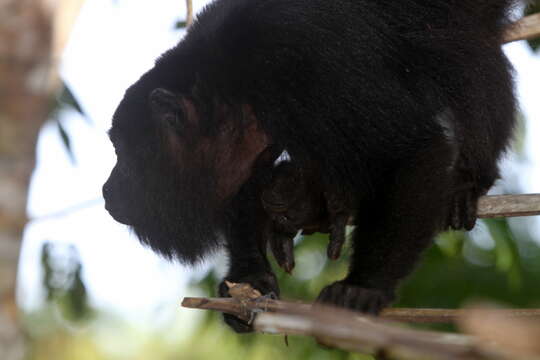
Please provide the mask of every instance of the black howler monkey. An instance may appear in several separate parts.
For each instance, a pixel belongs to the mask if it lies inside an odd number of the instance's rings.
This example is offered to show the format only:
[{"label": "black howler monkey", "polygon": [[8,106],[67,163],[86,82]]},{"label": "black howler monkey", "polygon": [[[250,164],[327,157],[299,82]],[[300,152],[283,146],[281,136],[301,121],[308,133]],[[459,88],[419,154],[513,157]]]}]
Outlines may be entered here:
[{"label": "black howler monkey", "polygon": [[[420,254],[437,232],[449,226],[468,229],[474,227],[477,198],[486,193],[498,176],[497,160],[508,145],[514,123],[514,101],[510,66],[501,49],[501,36],[512,0],[217,0],[205,8],[182,41],[159,58],[154,67],[128,89],[113,118],[110,135],[119,159],[103,189],[107,209],[116,220],[131,226],[143,242],[164,256],[192,264],[222,245],[230,255],[229,282],[248,282],[263,293],[280,292],[266,257],[267,240],[272,239],[275,253],[293,254],[291,249],[280,249],[279,236],[285,232],[275,228],[277,208],[267,207],[286,190],[272,190],[281,179],[287,182],[289,169],[273,165],[280,153],[286,149],[296,170],[315,178],[296,193],[316,215],[301,212],[302,218],[283,222],[290,227],[327,223],[328,231],[335,231],[333,243],[339,254],[343,217],[353,214],[356,224],[350,270],[346,278],[323,288],[318,300],[374,314],[392,301],[397,283],[411,271]],[[249,325],[229,315],[225,320],[237,331],[250,331]],[[219,293],[227,297],[227,287],[221,284]]]}]

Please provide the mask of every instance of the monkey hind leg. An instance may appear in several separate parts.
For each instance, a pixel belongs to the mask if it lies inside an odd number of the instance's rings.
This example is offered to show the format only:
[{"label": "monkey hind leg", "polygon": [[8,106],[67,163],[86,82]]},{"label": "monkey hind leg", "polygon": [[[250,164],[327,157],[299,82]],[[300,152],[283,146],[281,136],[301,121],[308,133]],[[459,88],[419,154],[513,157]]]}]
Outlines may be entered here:
[{"label": "monkey hind leg", "polygon": [[398,165],[395,172],[385,180],[379,182],[376,194],[368,204],[362,203],[356,219],[357,226],[353,238],[353,254],[349,273],[347,277],[324,288],[319,296],[318,301],[369,313],[375,314],[393,301],[395,289],[399,281],[410,273],[423,250],[428,247],[436,233],[443,227],[449,200],[449,189],[451,185],[451,165],[455,156],[454,149],[443,134],[434,137],[413,155]]}]

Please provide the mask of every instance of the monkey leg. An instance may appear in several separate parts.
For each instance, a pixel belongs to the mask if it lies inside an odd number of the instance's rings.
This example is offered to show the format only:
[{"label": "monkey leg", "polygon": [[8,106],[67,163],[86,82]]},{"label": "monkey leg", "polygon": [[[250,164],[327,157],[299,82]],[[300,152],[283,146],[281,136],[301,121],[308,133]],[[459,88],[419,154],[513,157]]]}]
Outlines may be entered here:
[{"label": "monkey leg", "polygon": [[421,253],[430,243],[445,219],[449,188],[451,181],[449,166],[452,160],[453,152],[444,137],[440,136],[423,146],[425,150],[419,151],[398,166],[393,176],[387,177],[379,183],[368,210],[365,206],[358,213],[356,219],[357,225],[353,240],[353,254],[349,273],[347,277],[324,288],[318,298],[319,301],[368,313],[376,314],[383,308],[393,301],[396,286],[400,280],[411,272]]},{"label": "monkey leg", "polygon": [[[221,297],[230,297],[229,288],[224,281],[236,283],[247,283],[264,295],[279,296],[279,289],[276,277],[272,271],[264,253],[260,250],[252,247],[250,243],[230,240],[229,242],[230,262],[230,269],[227,275],[218,287],[218,292]],[[224,314],[224,319],[227,324],[237,332],[242,333],[254,331],[252,326],[246,322],[238,318],[228,314]]]},{"label": "monkey leg", "polygon": [[446,225],[454,229],[463,229],[470,230],[474,227],[477,217],[477,203],[480,196],[485,195],[498,177],[499,173],[497,161],[506,148],[512,135],[516,121],[516,106],[513,94],[513,84],[512,77],[509,71],[509,65],[500,47],[496,46],[481,49],[482,57],[473,57],[469,59],[470,63],[466,68],[455,68],[459,73],[453,74],[455,79],[464,78],[469,80],[465,83],[457,83],[456,94],[461,94],[453,103],[451,124],[454,124],[454,136],[453,140],[459,148],[458,156],[455,169],[452,199],[452,204],[448,213]]}]

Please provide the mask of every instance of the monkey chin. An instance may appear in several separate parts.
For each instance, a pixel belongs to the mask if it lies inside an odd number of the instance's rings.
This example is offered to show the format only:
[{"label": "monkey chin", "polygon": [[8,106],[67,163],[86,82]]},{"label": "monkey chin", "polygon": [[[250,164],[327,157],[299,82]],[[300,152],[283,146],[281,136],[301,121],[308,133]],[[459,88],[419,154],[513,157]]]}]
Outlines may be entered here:
[{"label": "monkey chin", "polygon": [[131,225],[131,221],[129,215],[124,211],[115,208],[110,205],[110,204],[111,203],[106,200],[105,204],[105,208],[106,210],[116,222],[129,226]]},{"label": "monkey chin", "polygon": [[219,234],[224,226],[224,215],[216,194],[208,189],[215,189],[212,185],[213,178],[205,174],[199,173],[200,176],[194,176],[172,179],[165,189],[151,197],[143,198],[141,202],[142,206],[128,220],[129,224],[141,242],[168,259],[174,259],[186,264],[192,265],[198,263],[221,245]]}]

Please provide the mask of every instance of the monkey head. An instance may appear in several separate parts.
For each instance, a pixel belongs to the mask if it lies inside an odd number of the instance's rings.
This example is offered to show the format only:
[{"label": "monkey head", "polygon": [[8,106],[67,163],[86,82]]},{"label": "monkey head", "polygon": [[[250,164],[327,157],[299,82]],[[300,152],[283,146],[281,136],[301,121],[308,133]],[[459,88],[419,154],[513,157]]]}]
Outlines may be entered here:
[{"label": "monkey head", "polygon": [[113,116],[113,122],[109,135],[117,154],[117,162],[103,188],[106,208],[114,219],[133,228],[142,243],[168,258],[176,258],[183,262],[194,263],[219,245],[219,231],[224,225],[227,204],[251,175],[253,165],[258,156],[268,146],[268,138],[258,125],[249,105],[226,105],[218,100],[204,101],[189,91],[181,92],[154,85],[150,71],[128,90]]}]

